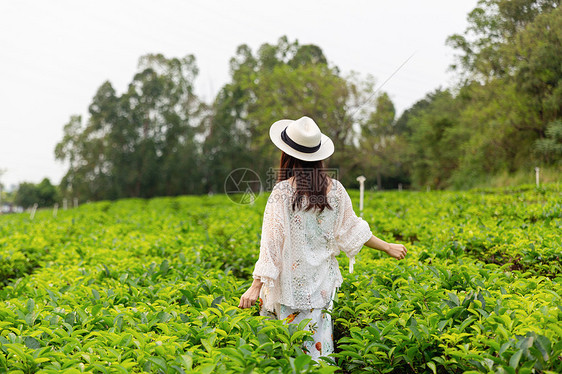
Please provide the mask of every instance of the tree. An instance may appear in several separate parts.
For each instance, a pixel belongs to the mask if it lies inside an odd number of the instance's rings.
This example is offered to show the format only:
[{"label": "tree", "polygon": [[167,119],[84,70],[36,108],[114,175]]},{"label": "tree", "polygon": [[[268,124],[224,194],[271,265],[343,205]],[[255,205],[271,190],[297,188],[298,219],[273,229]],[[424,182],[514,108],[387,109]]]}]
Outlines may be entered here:
[{"label": "tree", "polygon": [[404,144],[404,140],[397,130],[395,119],[395,108],[387,93],[382,93],[375,99],[375,109],[366,120],[361,125],[360,149],[369,157],[360,157],[360,161],[366,175],[376,175],[377,186],[379,190],[383,188],[383,179],[394,178],[401,179],[402,165],[405,157]]},{"label": "tree", "polygon": [[[412,131],[410,138],[411,142],[432,141],[443,146],[441,154],[428,151],[432,145],[425,150],[419,148],[419,144],[412,144],[414,152],[411,159],[412,178],[418,183],[446,187],[468,187],[482,181],[487,177],[503,171],[513,172],[521,168],[529,168],[541,160],[551,162],[558,156],[554,153],[543,153],[548,142],[547,127],[559,118],[562,107],[562,68],[559,63],[562,58],[562,13],[558,1],[533,0],[480,0],[478,6],[468,15],[469,26],[463,35],[452,35],[446,42],[460,52],[456,64],[451,67],[459,73],[460,83],[448,106],[442,106],[440,115],[432,117],[430,108],[414,110],[408,116],[402,123],[408,123],[406,131]],[[439,165],[440,170],[449,170],[439,176],[431,165]],[[452,141],[448,147],[442,140],[448,138]],[[421,175],[437,177],[432,182]],[[411,126],[421,126],[418,130]]]},{"label": "tree", "polygon": [[538,139],[535,143],[535,148],[536,152],[544,156],[547,163],[553,163],[557,160],[562,160],[562,121],[558,120],[550,123],[547,128],[546,132],[547,138]]},{"label": "tree", "polygon": [[32,206],[36,203],[38,203],[39,198],[38,196],[38,192],[35,185],[31,183],[24,182],[20,184],[16,193],[15,201],[16,205],[21,206],[26,209]]},{"label": "tree", "polygon": [[195,138],[202,131],[199,125],[202,105],[193,92],[193,83],[198,72],[194,57],[190,55],[183,58],[167,58],[159,54],[142,56],[139,60],[139,72],[135,75],[126,92],[119,96],[108,81],[101,85],[89,106],[89,117],[83,126],[80,116],[74,116],[65,127],[63,140],[55,148],[56,159],[70,162],[70,167],[62,182],[64,193],[84,199],[114,199],[122,197],[147,197],[201,192],[200,145]]},{"label": "tree", "polygon": [[5,171],[4,169],[0,169],[0,208],[3,201],[4,201],[3,197],[4,191],[4,186],[1,181],[1,179]]},{"label": "tree", "polygon": [[462,128],[457,126],[459,111],[455,98],[449,90],[439,89],[427,95],[418,108],[416,115],[409,118],[407,125],[411,132],[408,141],[409,161],[412,181],[415,187],[429,186],[433,188],[444,188],[450,185],[450,179],[453,173],[457,169],[459,156],[461,152],[461,146],[466,139],[467,135],[463,133]]},{"label": "tree", "polygon": [[44,178],[36,187],[38,200],[38,206],[43,207],[52,206],[59,200],[58,195],[58,191],[56,186],[52,185],[48,178]]},{"label": "tree", "polygon": [[248,150],[250,146],[250,138],[240,118],[236,111],[239,106],[238,102],[240,91],[226,85],[218,94],[212,107],[208,109],[207,114],[204,118],[202,124],[205,129],[204,140],[202,144],[202,150],[203,158],[200,167],[203,171],[204,192],[224,192],[224,183],[229,173],[238,168],[252,165],[252,158]]},{"label": "tree", "polygon": [[525,124],[527,129],[535,132],[540,139],[546,137],[546,128],[553,122],[560,118],[562,114],[562,62],[562,8],[558,8],[546,13],[538,15],[526,28],[517,34],[511,51],[512,66],[516,67],[513,72],[512,80],[519,95],[524,96],[530,109],[535,112],[537,121],[534,123],[530,122]]},{"label": "tree", "polygon": [[[355,166],[354,154],[358,151],[356,145],[359,134],[355,131],[358,121],[351,116],[357,109],[356,105],[364,100],[369,92],[352,80],[341,76],[337,67],[329,65],[321,49],[313,45],[300,45],[298,41],[290,42],[285,36],[278,40],[277,45],[263,44],[254,54],[248,46],[243,45],[238,48],[236,54],[231,60],[231,71],[232,81],[223,87],[215,103],[216,111],[212,120],[212,135],[207,138],[205,144],[209,147],[216,144],[219,126],[224,129],[224,134],[241,141],[230,151],[223,151],[224,156],[233,154],[236,149],[245,151],[237,157],[225,159],[221,164],[250,167],[261,175],[265,175],[268,168],[278,164],[278,150],[271,146],[268,133],[269,125],[282,118],[297,119],[304,115],[314,119],[325,133],[333,140],[337,151],[329,161],[329,166],[339,168],[340,176],[345,180],[353,181],[351,172]],[[250,164],[246,155],[251,155],[252,159]]]},{"label": "tree", "polygon": [[23,207],[28,208],[36,204],[41,207],[53,206],[58,200],[58,192],[56,187],[52,185],[48,178],[44,178],[40,183],[36,185],[32,183],[25,182],[20,184],[16,193],[15,200],[15,204]]},{"label": "tree", "polygon": [[81,116],[71,116],[70,120],[64,127],[63,131],[64,135],[62,141],[57,144],[55,148],[55,159],[69,162],[69,168],[67,172],[63,177],[60,184],[63,195],[78,197],[91,198],[90,188],[92,188],[86,181],[93,181],[93,176],[88,173],[94,163],[91,159],[93,155],[89,151],[91,148],[88,143],[89,140],[96,141],[95,139],[89,139],[83,127]]},{"label": "tree", "polygon": [[476,80],[483,83],[493,78],[500,78],[512,74],[511,65],[513,61],[510,57],[509,46],[513,44],[518,34],[540,14],[547,13],[557,9],[560,4],[560,0],[479,0],[477,7],[470,12],[468,16],[469,25],[463,35],[455,34],[447,38],[447,44],[461,52],[456,58],[458,63],[451,65],[452,69],[458,71],[465,80]]}]

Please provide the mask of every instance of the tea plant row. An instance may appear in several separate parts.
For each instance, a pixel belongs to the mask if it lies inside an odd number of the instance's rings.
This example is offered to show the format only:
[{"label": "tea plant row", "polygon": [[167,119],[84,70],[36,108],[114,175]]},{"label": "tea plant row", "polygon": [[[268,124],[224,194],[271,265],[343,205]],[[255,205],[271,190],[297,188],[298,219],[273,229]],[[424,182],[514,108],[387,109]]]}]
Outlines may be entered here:
[{"label": "tea plant row", "polygon": [[[225,196],[181,197],[92,203],[61,213],[55,218],[48,212],[38,212],[33,222],[24,216],[0,216],[0,371],[27,373],[89,372],[110,373],[265,372],[381,372],[458,373],[467,371],[520,373],[543,372],[562,372],[562,278],[559,258],[562,246],[562,197],[558,185],[539,190],[529,187],[517,190],[486,190],[462,192],[367,192],[364,215],[375,234],[388,240],[405,242],[410,252],[406,260],[399,263],[365,247],[360,254],[353,274],[348,274],[345,257],[340,259],[345,281],[338,294],[333,313],[337,353],[316,364],[299,348],[309,334],[303,325],[290,325],[257,317],[256,310],[238,310],[238,299],[249,284],[251,272],[258,255],[262,215],[267,195],[260,196],[254,205],[235,205]],[[358,201],[356,191],[350,191],[353,201]]]}]

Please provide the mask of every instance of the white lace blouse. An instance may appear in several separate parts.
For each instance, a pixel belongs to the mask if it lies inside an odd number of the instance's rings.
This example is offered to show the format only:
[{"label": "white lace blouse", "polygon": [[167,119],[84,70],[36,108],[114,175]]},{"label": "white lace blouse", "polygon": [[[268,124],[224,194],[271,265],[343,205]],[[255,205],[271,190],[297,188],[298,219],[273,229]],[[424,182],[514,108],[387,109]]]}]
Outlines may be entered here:
[{"label": "white lace blouse", "polygon": [[[372,235],[368,223],[354,213],[350,197],[341,183],[332,178],[332,185],[327,197],[332,210],[325,208],[323,212],[297,210],[293,211],[291,205],[294,188],[288,180],[277,183],[268,199],[264,214],[259,257],[253,273],[253,278],[261,280],[263,284],[260,296],[266,309],[273,312],[282,304],[297,309],[323,308],[328,304],[335,288],[340,286],[343,280],[336,257],[342,250],[350,258],[350,273],[353,269],[354,257]],[[307,199],[303,198],[303,207],[307,206]]]}]

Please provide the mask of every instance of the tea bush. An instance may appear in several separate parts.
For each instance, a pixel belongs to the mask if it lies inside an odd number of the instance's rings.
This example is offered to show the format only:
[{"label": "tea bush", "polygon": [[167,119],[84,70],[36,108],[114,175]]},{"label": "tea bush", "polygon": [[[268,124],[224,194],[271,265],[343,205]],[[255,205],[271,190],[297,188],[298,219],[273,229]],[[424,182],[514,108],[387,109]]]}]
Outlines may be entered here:
[{"label": "tea bush", "polygon": [[[267,196],[258,197],[254,205],[234,205],[225,195],[147,199],[131,199],[93,203],[52,216],[50,211],[39,211],[32,222],[27,215],[0,216],[0,372],[29,373],[89,372],[100,373],[196,373],[405,372],[430,373],[492,372],[503,373],[562,372],[562,270],[560,262],[562,243],[562,196],[557,184],[541,189],[529,188],[456,192],[366,192],[364,217],[377,237],[405,243],[410,251],[406,260],[398,262],[366,247],[360,252],[354,274],[348,274],[346,257],[340,258],[344,282],[337,295],[333,312],[336,353],[319,363],[312,362],[299,347],[310,336],[304,325],[289,325],[257,316],[257,309],[241,310],[237,308],[239,297],[251,283],[251,273],[259,251],[261,220]],[[357,191],[349,191],[354,201],[358,201]]]}]

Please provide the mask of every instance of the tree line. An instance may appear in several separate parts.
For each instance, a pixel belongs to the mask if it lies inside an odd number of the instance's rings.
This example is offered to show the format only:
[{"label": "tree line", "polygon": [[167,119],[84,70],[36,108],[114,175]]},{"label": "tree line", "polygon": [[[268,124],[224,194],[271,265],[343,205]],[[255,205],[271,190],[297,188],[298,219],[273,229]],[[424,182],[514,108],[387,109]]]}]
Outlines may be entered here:
[{"label": "tree line", "polygon": [[87,118],[72,116],[64,128],[64,136],[55,149],[56,158],[70,165],[59,186],[63,195],[92,200],[222,192],[226,176],[234,169],[248,167],[265,177],[269,168],[277,166],[279,151],[269,142],[268,127],[278,119],[311,116],[334,142],[337,151],[328,161],[328,167],[337,168],[343,183],[354,187],[356,175],[365,174],[379,188],[395,188],[399,184],[413,188],[468,188],[483,182],[492,175],[542,165],[559,168],[562,160],[562,64],[562,12],[557,1],[523,0],[481,0],[468,16],[469,25],[464,33],[450,36],[446,42],[458,52],[452,68],[456,73],[458,83],[453,87],[435,89],[398,116],[389,94],[382,92],[373,97],[374,79],[356,74],[343,74],[338,67],[330,63],[319,46],[299,43],[282,36],[275,45],[266,43],[254,51],[246,45],[239,46],[230,62],[230,81],[221,88],[213,102],[206,103],[193,92],[198,71],[195,56],[168,58],[157,53],[140,57],[137,71],[125,92],[118,94],[109,81],[101,85],[92,100]]}]

